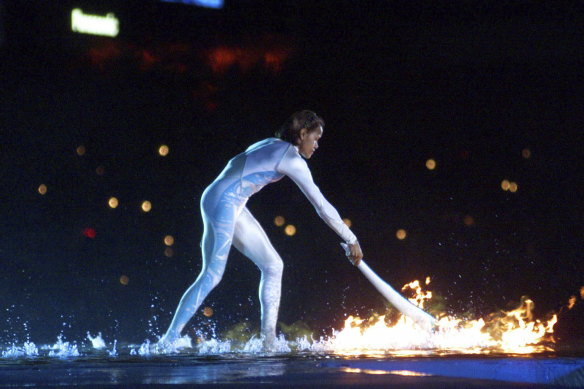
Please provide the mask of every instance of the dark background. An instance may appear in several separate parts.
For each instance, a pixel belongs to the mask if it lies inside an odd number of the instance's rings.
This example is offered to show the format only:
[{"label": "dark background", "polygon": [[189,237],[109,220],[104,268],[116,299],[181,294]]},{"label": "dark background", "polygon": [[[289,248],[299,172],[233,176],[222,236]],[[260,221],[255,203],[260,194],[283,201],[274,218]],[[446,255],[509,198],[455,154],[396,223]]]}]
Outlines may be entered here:
[{"label": "dark background", "polygon": [[[481,315],[514,307],[524,294],[534,299],[537,318],[559,309],[583,284],[583,140],[584,13],[581,2],[492,1],[258,1],[227,1],[221,11],[153,1],[29,1],[0,2],[0,127],[1,134],[0,197],[0,341],[53,341],[60,332],[70,339],[81,340],[86,331],[101,331],[106,338],[138,342],[164,332],[181,295],[200,272],[200,195],[232,156],[271,134],[293,112],[308,107],[326,119],[325,135],[309,165],[316,183],[342,216],[350,219],[371,267],[396,288],[415,279],[432,278],[430,289],[443,300],[447,313]],[[280,321],[288,324],[302,319],[318,336],[340,327],[346,315],[383,313],[385,301],[344,258],[336,236],[317,216],[310,204],[290,180],[285,179],[254,196],[248,205],[285,261]],[[211,319],[197,314],[192,328],[217,334],[242,321],[259,327],[258,272],[252,263],[233,250],[222,282],[204,303],[215,310]],[[100,16],[112,11],[120,20],[120,35],[113,39],[70,32],[70,11],[76,7]],[[290,238],[272,221],[279,214],[298,231]],[[519,184],[516,194],[500,189],[503,178]],[[165,256],[164,235],[174,236],[173,256]],[[152,201],[152,211],[144,214],[139,207],[143,200]],[[106,203],[112,195],[120,200],[119,208],[110,209]],[[171,147],[167,157],[156,154],[161,143]],[[424,167],[430,157],[438,162],[435,171]],[[408,232],[405,240],[395,238],[400,227]],[[36,191],[42,183],[49,188],[44,196]],[[86,228],[95,230],[95,238],[83,235]],[[82,144],[87,152],[80,157],[75,150]],[[119,282],[122,275],[129,277],[127,286]]]}]

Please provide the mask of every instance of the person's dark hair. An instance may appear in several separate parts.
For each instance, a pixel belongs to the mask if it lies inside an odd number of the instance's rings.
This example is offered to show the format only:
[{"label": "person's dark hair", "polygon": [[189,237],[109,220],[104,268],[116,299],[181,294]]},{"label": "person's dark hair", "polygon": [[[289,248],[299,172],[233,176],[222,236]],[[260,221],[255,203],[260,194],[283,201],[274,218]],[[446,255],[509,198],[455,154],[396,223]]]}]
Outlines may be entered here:
[{"label": "person's dark hair", "polygon": [[291,143],[295,145],[300,136],[300,132],[304,127],[309,132],[320,126],[324,128],[324,120],[315,113],[315,112],[307,110],[303,110],[294,113],[288,118],[275,134],[276,137]]}]

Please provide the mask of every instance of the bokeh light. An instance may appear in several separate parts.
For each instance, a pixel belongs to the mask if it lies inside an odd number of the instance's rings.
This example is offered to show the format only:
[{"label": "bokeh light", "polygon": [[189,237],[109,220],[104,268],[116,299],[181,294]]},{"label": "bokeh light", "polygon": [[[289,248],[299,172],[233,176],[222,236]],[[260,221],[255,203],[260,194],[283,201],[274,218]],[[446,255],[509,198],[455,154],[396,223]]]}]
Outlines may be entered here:
[{"label": "bokeh light", "polygon": [[529,159],[531,156],[531,152],[529,148],[524,148],[522,151],[522,157],[526,159]]},{"label": "bokeh light", "polygon": [[396,233],[396,235],[397,239],[402,240],[404,240],[406,238],[407,234],[405,230],[403,229],[398,229]]},{"label": "bokeh light", "polygon": [[168,235],[164,237],[164,241],[165,245],[170,246],[172,246],[174,244],[174,240],[173,236],[169,235]]},{"label": "bokeh light", "polygon": [[118,199],[115,197],[111,197],[108,201],[108,206],[113,209],[117,208],[119,204]]},{"label": "bokeh light", "polygon": [[40,184],[42,185],[39,185],[38,189],[38,193],[42,195],[45,195],[47,192],[47,186],[44,184]]},{"label": "bokeh light", "polygon": [[166,247],[164,251],[164,255],[169,258],[173,256],[174,254],[174,250],[170,247]]},{"label": "bokeh light", "polygon": [[463,222],[466,226],[470,227],[470,226],[474,225],[474,218],[470,215],[465,215]]},{"label": "bokeh light", "polygon": [[513,193],[517,192],[518,188],[518,184],[516,182],[512,182],[506,179],[504,180],[503,180],[501,184],[501,188],[506,191],[509,191]]},{"label": "bokeh light", "polygon": [[159,155],[164,157],[168,155],[169,151],[169,147],[166,145],[161,145],[158,150]]},{"label": "bokeh light", "polygon": [[150,201],[145,200],[145,201],[142,202],[141,207],[142,211],[145,212],[150,212],[152,208],[152,205]]},{"label": "bokeh light", "polygon": [[429,159],[426,161],[426,165],[427,169],[432,170],[434,170],[436,167],[436,163],[434,159]]},{"label": "bokeh light", "polygon": [[82,230],[82,235],[87,238],[92,239],[94,239],[96,236],[96,231],[94,228],[90,227],[87,227]]},{"label": "bokeh light", "polygon": [[291,236],[295,235],[296,231],[296,227],[293,225],[290,224],[285,227],[284,231],[286,235]]},{"label": "bokeh light", "polygon": [[81,145],[77,147],[76,152],[78,156],[83,156],[86,152],[85,146],[83,145]]},{"label": "bokeh light", "polygon": [[122,275],[119,280],[119,282],[123,285],[128,285],[129,281],[129,277],[125,275]]},{"label": "bokeh light", "polygon": [[568,301],[568,306],[567,304],[568,309],[572,309],[576,303],[577,301],[577,299],[575,295],[570,296],[570,297]]},{"label": "bokeh light", "polygon": [[105,171],[105,168],[101,165],[96,168],[96,174],[100,176],[104,175]]},{"label": "bokeh light", "polygon": [[352,221],[350,219],[346,218],[344,218],[343,221],[349,228],[352,226]]},{"label": "bokeh light", "polygon": [[203,315],[207,317],[211,317],[214,313],[213,309],[211,307],[207,306],[205,306],[203,310]]},{"label": "bokeh light", "polygon": [[285,221],[284,217],[280,216],[276,216],[274,219],[274,224],[279,227],[282,227],[284,225]]}]

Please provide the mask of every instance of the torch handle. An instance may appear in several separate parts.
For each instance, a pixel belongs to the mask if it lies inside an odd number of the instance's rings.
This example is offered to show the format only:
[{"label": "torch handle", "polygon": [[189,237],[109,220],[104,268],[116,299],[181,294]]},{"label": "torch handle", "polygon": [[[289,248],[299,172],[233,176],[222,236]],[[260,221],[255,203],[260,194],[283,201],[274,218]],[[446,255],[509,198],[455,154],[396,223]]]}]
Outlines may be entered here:
[{"label": "torch handle", "polygon": [[[409,317],[426,330],[431,330],[435,328],[436,324],[436,319],[412,303],[391,287],[388,283],[382,280],[362,259],[357,267],[363,274],[384,297],[397,309],[403,314]],[[350,252],[348,245],[345,243],[340,243],[348,256]]]}]

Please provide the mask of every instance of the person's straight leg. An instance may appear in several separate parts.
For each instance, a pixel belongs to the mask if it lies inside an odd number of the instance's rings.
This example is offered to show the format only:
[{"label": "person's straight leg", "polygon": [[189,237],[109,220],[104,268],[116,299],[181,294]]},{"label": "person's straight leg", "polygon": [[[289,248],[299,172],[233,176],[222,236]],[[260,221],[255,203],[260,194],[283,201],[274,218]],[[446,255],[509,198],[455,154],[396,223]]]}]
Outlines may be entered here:
[{"label": "person's straight leg", "polygon": [[160,341],[172,342],[181,336],[181,332],[200,306],[209,293],[218,285],[224,272],[232,242],[235,222],[241,208],[234,203],[229,196],[222,196],[217,207],[208,207],[216,212],[213,216],[208,213],[202,200],[201,210],[204,226],[204,231],[201,243],[203,267],[196,280],[186,291],[181,298],[173,319],[166,333]]}]

